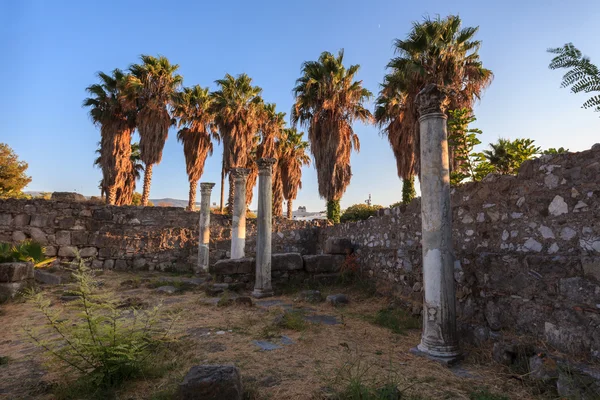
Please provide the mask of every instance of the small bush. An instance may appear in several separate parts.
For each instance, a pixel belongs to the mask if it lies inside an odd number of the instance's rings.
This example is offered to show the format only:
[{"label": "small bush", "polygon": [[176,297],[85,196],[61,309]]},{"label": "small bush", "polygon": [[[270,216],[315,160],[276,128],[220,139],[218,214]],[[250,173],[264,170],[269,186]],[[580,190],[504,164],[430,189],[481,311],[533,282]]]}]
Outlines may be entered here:
[{"label": "small bush", "polygon": [[70,291],[79,298],[71,304],[80,311],[76,319],[63,316],[42,293],[28,292],[26,297],[33,302],[44,318],[45,324],[40,329],[26,328],[27,333],[34,343],[44,350],[60,364],[78,372],[81,376],[72,387],[88,388],[91,392],[114,387],[129,379],[139,376],[152,368],[156,368],[156,361],[149,359],[162,350],[166,349],[171,340],[169,334],[176,320],[175,315],[168,318],[165,326],[164,317],[160,305],[147,311],[119,308],[118,297],[110,293],[100,293],[92,271],[86,266],[84,260],[78,258],[73,276],[75,281],[74,288]]},{"label": "small bush", "polygon": [[361,220],[365,220],[372,216],[376,214],[378,210],[383,207],[379,205],[370,206],[366,204],[356,204],[347,208],[343,213],[340,218],[340,222],[352,222]]},{"label": "small bush", "polygon": [[17,245],[13,245],[6,243],[0,243],[0,263],[9,262],[32,262],[37,267],[47,264],[53,261],[56,258],[46,259],[45,254],[45,248],[40,244],[38,242],[26,240]]},{"label": "small bush", "polygon": [[302,331],[307,330],[308,324],[304,318],[305,315],[303,311],[299,310],[295,310],[291,311],[286,311],[282,316],[280,320],[277,324],[280,328],[298,331]]},{"label": "small bush", "polygon": [[396,308],[389,308],[385,309],[379,310],[373,320],[374,324],[390,329],[393,332],[397,334],[404,334],[407,329],[417,329],[421,328],[421,323],[419,319],[412,316],[402,309]]}]

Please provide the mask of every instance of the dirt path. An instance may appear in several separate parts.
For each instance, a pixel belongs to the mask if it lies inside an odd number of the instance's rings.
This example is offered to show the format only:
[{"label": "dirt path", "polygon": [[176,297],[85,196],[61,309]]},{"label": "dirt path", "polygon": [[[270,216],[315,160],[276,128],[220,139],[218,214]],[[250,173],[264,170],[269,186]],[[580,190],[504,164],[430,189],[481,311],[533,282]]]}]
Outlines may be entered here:
[{"label": "dirt path", "polygon": [[[276,399],[324,399],[330,391],[329,387],[342,385],[352,379],[387,381],[395,382],[407,398],[422,399],[466,399],[479,388],[514,399],[534,399],[531,391],[516,380],[508,378],[500,366],[480,364],[481,357],[468,356],[458,369],[451,370],[436,363],[414,355],[409,352],[419,341],[419,330],[412,330],[404,334],[396,334],[371,322],[373,316],[387,304],[383,298],[362,298],[359,293],[349,292],[351,303],[343,308],[335,308],[326,303],[304,304],[297,302],[294,295],[276,297],[273,305],[218,307],[198,289],[171,295],[163,294],[148,286],[146,279],[155,287],[158,275],[108,272],[100,277],[107,289],[113,290],[122,298],[154,304],[163,301],[167,309],[181,312],[176,334],[185,345],[171,361],[174,368],[159,379],[139,380],[126,385],[118,394],[119,399],[151,399],[168,398],[191,366],[201,364],[233,363],[241,369],[245,387],[257,398]],[[27,340],[22,326],[42,324],[42,319],[30,303],[14,302],[0,306],[0,356],[9,357],[8,363],[0,366],[0,399],[50,399],[52,385],[72,375],[56,367],[46,365],[41,352]],[[336,324],[309,323],[303,331],[273,329],[273,319],[289,306],[306,309],[305,316],[337,320]],[[44,289],[56,305],[69,310],[69,304],[59,301],[64,288],[50,287]],[[267,342],[279,348],[263,352],[257,342]],[[130,279],[130,285],[121,285]]]}]

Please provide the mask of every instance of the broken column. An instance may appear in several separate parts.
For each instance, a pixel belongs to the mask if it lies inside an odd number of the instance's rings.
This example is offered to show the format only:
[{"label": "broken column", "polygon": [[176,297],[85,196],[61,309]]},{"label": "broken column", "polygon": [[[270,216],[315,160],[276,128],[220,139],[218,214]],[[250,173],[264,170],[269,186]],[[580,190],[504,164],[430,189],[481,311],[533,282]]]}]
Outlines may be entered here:
[{"label": "broken column", "polygon": [[232,168],[230,172],[234,178],[234,200],[232,220],[232,227],[231,250],[230,259],[236,259],[243,258],[245,255],[246,219],[246,181],[250,170],[246,168]]},{"label": "broken column", "polygon": [[210,200],[212,188],[215,186],[215,183],[200,183],[201,197],[199,224],[199,237],[198,260],[198,264],[197,273],[204,273],[208,272],[209,264],[209,253],[210,231]]},{"label": "broken column", "polygon": [[256,267],[255,286],[252,295],[257,298],[272,296],[273,292],[271,282],[271,246],[272,224],[272,168],[277,159],[273,158],[262,158],[257,161],[259,171],[258,194],[257,236],[256,263]]},{"label": "broken column", "polygon": [[419,93],[416,100],[420,116],[421,194],[423,269],[424,290],[423,329],[421,342],[418,346],[419,350],[431,356],[449,360],[457,358],[460,354],[456,329],[455,285],[454,280],[454,257],[452,243],[452,214],[450,200],[449,162],[447,136],[447,118],[445,111],[449,102],[448,96],[435,84],[429,84]]}]

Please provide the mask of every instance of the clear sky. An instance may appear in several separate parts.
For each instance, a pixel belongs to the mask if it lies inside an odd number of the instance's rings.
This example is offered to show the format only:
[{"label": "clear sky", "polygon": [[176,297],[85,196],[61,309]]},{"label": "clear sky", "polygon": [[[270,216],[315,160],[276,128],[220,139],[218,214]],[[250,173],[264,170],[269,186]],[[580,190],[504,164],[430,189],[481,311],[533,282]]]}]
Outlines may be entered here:
[{"label": "clear sky", "polygon": [[[333,52],[345,48],[345,62],[362,65],[358,77],[376,95],[386,64],[393,54],[392,40],[405,37],[414,22],[427,15],[459,13],[465,26],[480,26],[478,37],[483,43],[480,53],[484,65],[495,73],[495,79],[475,109],[478,120],[473,126],[482,129],[484,145],[501,137],[531,137],[543,148],[565,146],[572,151],[583,150],[600,141],[600,114],[579,108],[587,97],[560,88],[561,72],[547,70],[551,56],[545,49],[572,42],[600,65],[600,1],[513,0],[495,1],[310,0],[292,1],[60,1],[0,0],[0,107],[0,142],[7,142],[28,165],[33,180],[27,190],[44,191],[73,191],[96,196],[101,172],[92,166],[100,133],[81,106],[86,86],[96,82],[95,72],[129,67],[141,54],[164,55],[179,66],[186,85],[200,84],[215,89],[214,80],[228,74],[248,73],[263,90],[263,98],[289,114],[293,100],[291,91],[303,61],[316,59],[324,49]],[[388,205],[401,199],[401,186],[387,140],[372,126],[355,125],[361,141],[361,152],[352,156],[353,179],[342,201],[342,208],[365,200],[371,193],[374,203]],[[151,198],[187,198],[188,186],[182,145],[176,141],[175,131],[171,131],[164,151],[162,163],[154,168]],[[319,199],[314,166],[303,170],[303,186],[295,205],[305,205],[311,211],[324,210],[324,201]],[[220,182],[221,149],[216,147],[213,157],[208,159],[202,181]],[[218,184],[211,201],[218,202]]]}]

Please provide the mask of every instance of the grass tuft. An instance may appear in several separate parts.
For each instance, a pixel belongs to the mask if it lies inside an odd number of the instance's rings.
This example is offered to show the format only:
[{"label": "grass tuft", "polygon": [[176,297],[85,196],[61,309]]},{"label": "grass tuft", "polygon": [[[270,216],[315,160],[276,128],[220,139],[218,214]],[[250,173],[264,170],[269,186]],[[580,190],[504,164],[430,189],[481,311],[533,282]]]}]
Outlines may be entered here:
[{"label": "grass tuft", "polygon": [[420,319],[414,317],[404,310],[399,308],[386,308],[378,311],[372,321],[375,324],[389,329],[396,334],[405,334],[406,330],[413,329],[421,329],[421,323]]}]

